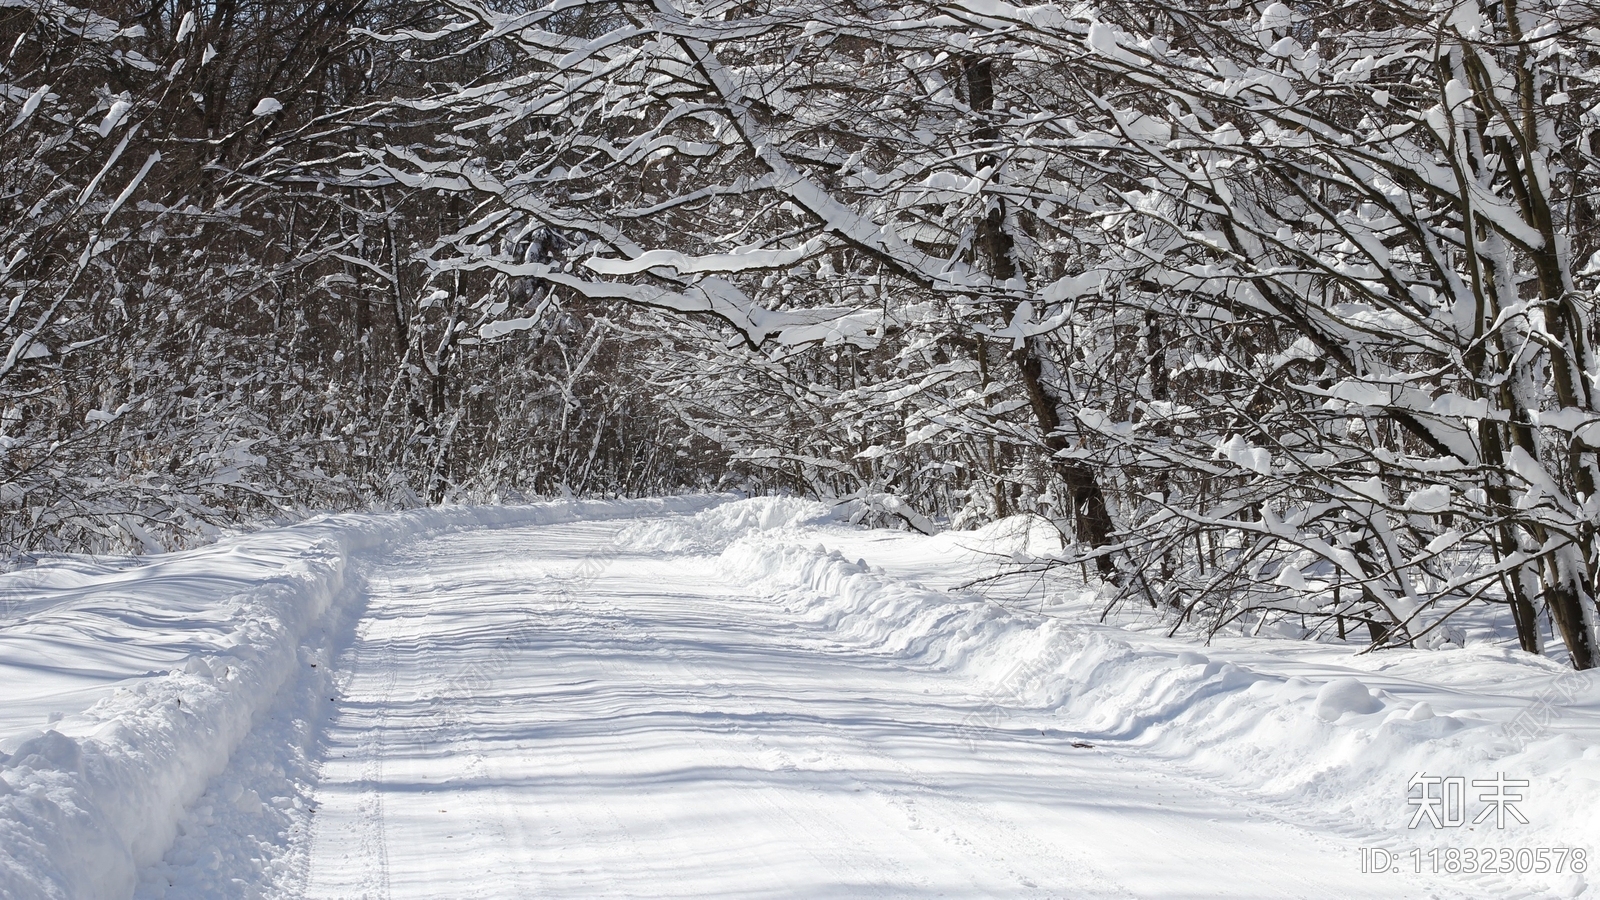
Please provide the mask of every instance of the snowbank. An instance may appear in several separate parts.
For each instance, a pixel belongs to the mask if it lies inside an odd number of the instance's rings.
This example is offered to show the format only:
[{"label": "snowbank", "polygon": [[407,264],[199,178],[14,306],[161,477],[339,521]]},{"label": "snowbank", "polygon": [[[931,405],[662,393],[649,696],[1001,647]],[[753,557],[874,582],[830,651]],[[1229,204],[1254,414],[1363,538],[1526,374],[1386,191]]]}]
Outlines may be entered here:
[{"label": "snowbank", "polygon": [[744,499],[715,506],[688,518],[666,518],[647,520],[625,528],[618,540],[635,550],[671,553],[719,553],[730,545],[752,533],[791,531],[799,526],[832,521],[836,513],[835,509],[822,502],[786,496],[764,496]]},{"label": "snowbank", "polygon": [[[839,527],[829,506],[791,498],[759,498],[718,505],[720,497],[622,503],[564,503],[515,508],[438,510],[383,516],[331,516],[291,528],[238,537],[201,550],[139,560],[86,560],[0,578],[5,630],[0,633],[0,667],[18,664],[22,637],[58,651],[74,636],[99,654],[101,680],[83,692],[30,698],[25,682],[6,683],[6,701],[48,729],[12,727],[23,715],[0,716],[0,898],[128,897],[141,867],[157,862],[172,844],[180,818],[307,662],[307,648],[331,619],[351,616],[364,603],[354,566],[366,555],[440,531],[685,512],[630,524],[622,535],[633,549],[713,554],[728,572],[859,647],[969,681],[977,698],[964,724],[973,735],[1067,733],[1086,743],[1144,755],[1274,809],[1281,819],[1316,824],[1400,854],[1433,848],[1582,848],[1592,861],[1600,828],[1600,673],[1572,673],[1548,661],[1486,645],[1443,651],[1396,651],[1356,657],[1349,646],[1234,637],[1206,646],[1098,622],[1096,605],[1055,617],[924,584],[960,583],[996,561],[1047,549],[1053,536],[1023,521],[934,537]],[[1408,783],[1417,774],[1475,780],[1504,775],[1529,782],[1517,807],[1528,822],[1413,828]],[[1503,881],[1523,896],[1593,896],[1586,871]],[[218,794],[231,803],[260,803],[236,784]],[[51,660],[38,654],[22,661],[43,671]],[[93,698],[64,709],[61,697]]]},{"label": "snowbank", "polygon": [[[1174,767],[1271,806],[1288,819],[1327,826],[1400,854],[1450,848],[1581,848],[1592,862],[1600,833],[1600,672],[1574,673],[1547,660],[1491,647],[1442,651],[1395,651],[1356,657],[1352,648],[1277,640],[1224,640],[1207,647],[1098,623],[1089,607],[1076,620],[1033,615],[961,592],[935,591],[823,546],[818,540],[860,548],[860,541],[827,528],[750,535],[729,545],[721,555],[729,570],[849,640],[909,663],[932,666],[978,682],[987,701],[967,718],[973,730],[1013,729],[1023,735],[1048,727],[1167,760]],[[1516,807],[1529,823],[1467,822],[1453,829],[1409,825],[1420,805],[1409,802],[1411,777],[1417,773],[1473,781],[1505,776],[1528,782]],[[1541,896],[1590,896],[1586,874],[1545,874]],[[906,536],[907,554],[924,557],[934,540]],[[1480,812],[1477,788],[1468,787],[1469,814]],[[1526,891],[1529,875],[1503,884]],[[726,518],[740,504],[717,509]]]},{"label": "snowbank", "polygon": [[[449,529],[537,524],[700,510],[720,498],[693,497],[631,502],[566,502],[517,507],[424,510],[383,516],[341,515],[323,517],[301,525],[242,536],[200,550],[99,567],[67,567],[52,577],[23,572],[0,585],[10,599],[10,626],[48,613],[52,629],[89,628],[89,641],[136,641],[141,633],[215,625],[181,667],[124,680],[83,712],[60,716],[47,730],[11,735],[0,741],[0,895],[10,900],[128,897],[134,890],[138,868],[156,862],[173,842],[180,814],[226,766],[230,755],[297,670],[302,639],[337,606],[361,602],[351,564],[365,553]],[[50,591],[70,591],[72,603],[51,603]],[[25,706],[29,699],[8,685],[7,700]]]}]

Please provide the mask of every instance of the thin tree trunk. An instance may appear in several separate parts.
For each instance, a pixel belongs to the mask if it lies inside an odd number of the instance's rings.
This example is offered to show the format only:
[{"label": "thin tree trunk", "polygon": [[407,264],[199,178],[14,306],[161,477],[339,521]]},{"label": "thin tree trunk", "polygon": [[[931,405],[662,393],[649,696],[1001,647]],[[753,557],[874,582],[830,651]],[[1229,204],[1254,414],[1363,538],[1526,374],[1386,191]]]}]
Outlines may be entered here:
[{"label": "thin tree trunk", "polygon": [[[1062,456],[1071,448],[1061,428],[1061,399],[1045,380],[1042,356],[1037,338],[1027,338],[1009,354],[1019,373],[1045,449],[1049,452],[1050,464],[1066,485],[1075,517],[1076,539],[1098,549],[1111,545],[1114,527],[1109,508],[1095,472],[1085,464]],[[976,246],[996,282],[1007,283],[1019,273],[1013,256],[1014,241],[1005,225],[1006,209],[1004,199],[997,199],[977,225]],[[965,71],[970,108],[983,117],[993,109],[994,79],[992,64],[985,59],[970,63]],[[973,133],[977,143],[994,146],[1000,136],[994,124],[981,120]],[[1095,559],[1099,575],[1110,580],[1115,574],[1115,562],[1105,553]],[[980,160],[980,167],[998,166],[999,158],[989,153]],[[1002,305],[1007,317],[1015,314],[1016,302]]]}]

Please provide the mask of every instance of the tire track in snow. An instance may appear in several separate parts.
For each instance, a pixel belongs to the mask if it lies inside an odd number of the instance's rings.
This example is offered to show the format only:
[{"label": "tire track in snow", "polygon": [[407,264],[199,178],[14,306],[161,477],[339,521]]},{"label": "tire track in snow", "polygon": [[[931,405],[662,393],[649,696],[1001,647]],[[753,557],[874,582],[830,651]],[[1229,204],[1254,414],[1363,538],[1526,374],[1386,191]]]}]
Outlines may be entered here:
[{"label": "tire track in snow", "polygon": [[[1014,857],[1016,848],[1028,848],[1030,861],[1053,866],[1065,861],[1062,848],[1044,845],[1011,822],[989,814],[975,804],[959,805],[947,810],[939,786],[929,781],[925,773],[853,734],[834,722],[822,721],[819,729],[833,739],[831,745],[818,741],[811,753],[816,761],[831,760],[844,770],[846,753],[872,760],[869,770],[894,773],[908,787],[894,788],[880,780],[852,778],[854,791],[873,799],[883,809],[876,818],[884,827],[927,832],[950,850],[970,860],[975,869],[1001,861],[1018,891],[1031,894],[1041,891],[1038,875],[1029,876]],[[784,642],[785,649],[826,660],[829,656],[852,659],[850,648],[833,640],[831,634],[801,630],[777,615],[767,625],[775,634],[787,631],[793,636]],[[743,735],[759,758],[776,760],[776,768],[798,773],[805,769],[782,745],[775,745],[757,729]],[[1072,859],[1088,883],[1079,888],[1096,892],[1091,896],[1132,897],[1083,859]],[[918,682],[925,680],[938,684],[939,676],[884,662],[880,670],[887,676]],[[891,862],[903,885],[908,880],[932,888],[932,884],[899,861]],[[681,662],[686,671],[695,667],[699,657]],[[986,838],[980,842],[966,836],[974,832]],[[841,827],[831,832],[836,835],[848,829]],[[954,733],[954,723],[943,726]]]},{"label": "tire track in snow", "polygon": [[[369,618],[340,662],[344,680],[334,702],[333,726],[328,729],[330,738],[357,730],[360,738],[352,746],[325,740],[325,745],[345,748],[337,760],[325,758],[320,780],[329,781],[330,772],[350,768],[351,753],[358,762],[353,783],[359,787],[359,797],[351,804],[353,817],[331,820],[325,797],[308,838],[308,882],[316,884],[332,864],[337,866],[341,893],[327,895],[342,900],[358,897],[368,900],[390,900],[390,864],[384,812],[385,740],[393,698],[401,669],[396,636],[387,620]],[[369,612],[376,599],[393,591],[393,580],[375,574],[367,580]],[[343,853],[336,864],[315,852],[319,842],[356,846],[357,854]],[[377,691],[363,698],[353,674],[357,672],[379,672],[382,683]],[[330,828],[340,836],[330,840]],[[360,706],[362,713],[355,714],[351,708]]]},{"label": "tire track in snow", "polygon": [[[385,587],[374,592],[365,639],[385,641],[385,652],[356,654],[343,744],[356,758],[328,767],[320,815],[351,817],[353,785],[380,795],[352,817],[382,833],[355,851],[374,854],[357,886],[386,897],[659,896],[882,896],[1261,897],[1392,897],[1319,836],[1293,833],[1222,804],[1195,785],[1159,777],[1138,759],[1122,762],[1000,733],[970,749],[962,723],[984,698],[958,678],[894,661],[796,618],[795,609],[722,583],[713,558],[618,552],[577,601],[540,591],[550,569],[568,570],[611,542],[616,525],[581,524],[449,537],[394,561]],[[350,897],[337,826],[316,842],[310,897]],[[495,659],[494,679],[465,692],[459,673]],[[1278,856],[1275,870],[1247,864],[1250,853]],[[355,727],[383,732],[348,741]],[[1240,870],[1217,879],[1218,865]],[[358,717],[355,702],[376,704]]]},{"label": "tire track in snow", "polygon": [[377,708],[377,718],[372,724],[361,748],[368,761],[360,779],[367,788],[367,795],[363,802],[362,839],[363,858],[371,860],[375,866],[374,900],[387,900],[390,896],[390,868],[384,816],[384,793],[381,787],[384,782],[384,740],[388,719],[388,710],[398,676],[393,643],[386,644],[381,657],[388,674]]},{"label": "tire track in snow", "polygon": [[[728,701],[737,700],[736,687],[717,677],[726,673],[703,674],[705,668],[695,666],[693,660],[678,658],[641,626],[639,633],[652,647],[668,672],[712,697],[698,697],[689,710],[694,714],[725,715],[725,731],[714,745],[707,732],[691,733],[688,738],[707,759],[717,759],[724,765],[748,764],[751,758],[763,763],[772,758],[779,764],[769,767],[773,772],[797,773],[801,770],[783,750],[768,747],[758,731],[747,729],[729,714]],[[804,838],[796,842],[819,864],[831,872],[849,873],[852,860],[837,843],[837,836],[855,830],[860,823],[846,821],[815,798],[824,789],[814,786],[809,790],[790,795],[767,791],[750,791],[750,800],[760,804],[769,816],[784,820]],[[874,875],[869,896],[892,896],[896,888],[911,883],[921,889],[933,887],[930,882],[898,859],[881,860],[890,871]],[[870,885],[858,884],[864,890]],[[748,715],[749,709],[739,711]]]}]

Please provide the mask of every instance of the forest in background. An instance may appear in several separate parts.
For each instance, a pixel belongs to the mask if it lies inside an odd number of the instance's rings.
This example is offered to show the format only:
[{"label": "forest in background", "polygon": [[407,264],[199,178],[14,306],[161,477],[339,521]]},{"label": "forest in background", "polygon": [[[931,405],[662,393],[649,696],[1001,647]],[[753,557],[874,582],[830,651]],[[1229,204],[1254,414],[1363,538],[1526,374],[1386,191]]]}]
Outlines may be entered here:
[{"label": "forest in background", "polygon": [[1057,523],[1068,545],[1057,562],[1100,574],[1106,602],[1148,604],[1178,627],[1281,626],[1388,646],[1447,643],[1453,614],[1489,609],[1526,649],[1592,668],[1600,622],[1600,409],[1596,323],[1600,6],[1582,2],[1002,2],[363,2],[64,3],[0,0],[0,543],[12,552],[115,552],[178,546],[225,526],[326,509],[702,489],[784,490],[853,504],[857,515],[931,532],[1032,512]]}]

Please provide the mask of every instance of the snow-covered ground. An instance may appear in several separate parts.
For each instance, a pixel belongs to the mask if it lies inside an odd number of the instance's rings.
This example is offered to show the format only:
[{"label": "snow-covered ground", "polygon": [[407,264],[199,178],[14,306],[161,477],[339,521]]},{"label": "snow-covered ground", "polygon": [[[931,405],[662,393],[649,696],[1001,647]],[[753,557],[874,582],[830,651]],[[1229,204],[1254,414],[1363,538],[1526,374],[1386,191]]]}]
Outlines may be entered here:
[{"label": "snow-covered ground", "polygon": [[[1479,641],[1458,649],[1357,655],[1358,645],[1227,636],[1204,646],[1131,609],[1104,623],[1092,593],[1058,576],[957,587],[1049,542],[1023,520],[933,538],[837,525],[822,506],[790,499],[691,499],[336,517],[235,538],[198,551],[136,560],[59,560],[0,580],[0,897],[1026,896],[1105,897],[1592,897],[1587,871],[1600,839],[1600,679]],[[1517,802],[1484,801],[1496,778]]]}]

